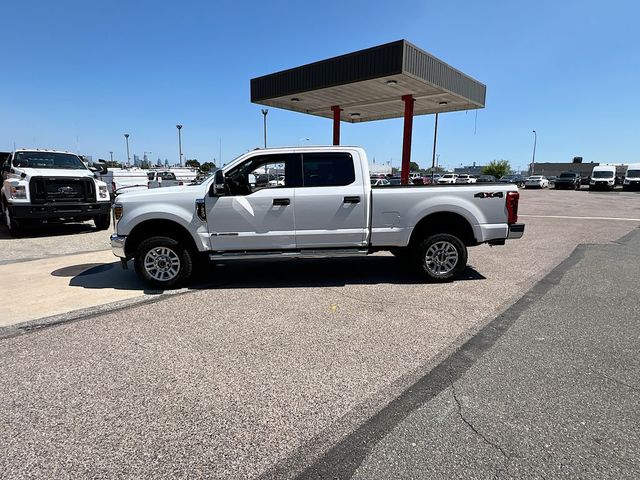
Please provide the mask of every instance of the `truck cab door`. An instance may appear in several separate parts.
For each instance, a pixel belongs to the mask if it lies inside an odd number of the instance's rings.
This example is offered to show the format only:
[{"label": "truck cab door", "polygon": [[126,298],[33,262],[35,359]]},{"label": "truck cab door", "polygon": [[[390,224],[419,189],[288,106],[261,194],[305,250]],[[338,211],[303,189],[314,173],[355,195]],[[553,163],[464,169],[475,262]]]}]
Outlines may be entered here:
[{"label": "truck cab door", "polygon": [[294,173],[299,170],[300,158],[299,154],[270,154],[251,157],[241,164],[225,173],[226,195],[205,198],[211,251],[282,250],[296,248],[294,219],[295,193],[293,186],[299,176]]},{"label": "truck cab door", "polygon": [[368,200],[360,162],[347,152],[321,152],[316,153],[304,153],[302,160],[302,184],[295,192],[296,241],[298,248],[353,248],[365,246],[367,237],[367,210]]}]

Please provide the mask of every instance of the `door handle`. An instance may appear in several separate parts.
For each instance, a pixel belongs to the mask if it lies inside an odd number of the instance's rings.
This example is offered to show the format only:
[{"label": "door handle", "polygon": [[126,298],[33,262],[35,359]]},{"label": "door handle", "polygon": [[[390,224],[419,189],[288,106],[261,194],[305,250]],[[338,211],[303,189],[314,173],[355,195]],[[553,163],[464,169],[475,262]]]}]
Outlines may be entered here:
[{"label": "door handle", "polygon": [[355,204],[360,203],[360,197],[358,196],[345,196],[344,199],[344,203],[347,204]]},{"label": "door handle", "polygon": [[277,198],[273,199],[273,205],[276,206],[285,206],[290,205],[290,199],[288,198]]}]

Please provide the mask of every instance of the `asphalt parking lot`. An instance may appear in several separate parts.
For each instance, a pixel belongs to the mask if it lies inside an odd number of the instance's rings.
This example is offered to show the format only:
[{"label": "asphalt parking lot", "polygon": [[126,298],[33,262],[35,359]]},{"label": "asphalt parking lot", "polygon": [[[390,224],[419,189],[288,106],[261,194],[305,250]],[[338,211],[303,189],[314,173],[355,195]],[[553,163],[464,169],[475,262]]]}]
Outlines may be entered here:
[{"label": "asphalt parking lot", "polygon": [[522,190],[520,214],[527,226],[525,236],[502,247],[481,246],[471,249],[465,278],[449,284],[424,284],[388,254],[359,259],[215,266],[204,283],[171,294],[147,291],[131,270],[122,271],[107,249],[107,235],[83,224],[57,227],[52,235],[12,239],[0,230],[0,274],[7,280],[0,330],[0,418],[0,443],[5,447],[0,459],[2,477],[209,477],[214,478],[289,477],[303,471],[435,367],[452,352],[517,301],[582,244],[611,244],[640,226],[640,194]]}]

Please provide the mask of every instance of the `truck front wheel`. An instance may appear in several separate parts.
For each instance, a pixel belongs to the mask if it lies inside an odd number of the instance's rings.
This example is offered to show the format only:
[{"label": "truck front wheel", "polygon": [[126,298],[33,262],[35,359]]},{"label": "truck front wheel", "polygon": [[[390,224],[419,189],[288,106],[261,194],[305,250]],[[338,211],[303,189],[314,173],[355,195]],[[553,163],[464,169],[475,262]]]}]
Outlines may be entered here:
[{"label": "truck front wheel", "polygon": [[138,246],[134,261],[134,268],[139,277],[154,288],[163,289],[177,288],[187,283],[191,277],[193,269],[192,257],[188,249],[184,248],[178,241],[172,238],[160,236],[155,236],[145,240]]},{"label": "truck front wheel", "polygon": [[110,215],[108,214],[102,214],[93,218],[96,228],[99,231],[108,229],[110,225]]},{"label": "truck front wheel", "polygon": [[19,237],[21,234],[21,228],[19,224],[15,219],[8,205],[3,201],[2,208],[3,220],[11,236],[15,237]]},{"label": "truck front wheel", "polygon": [[432,280],[439,281],[446,281],[452,279],[463,271],[467,262],[467,248],[459,238],[454,235],[446,233],[441,233],[428,236],[419,242],[413,249],[413,262],[419,272]]}]

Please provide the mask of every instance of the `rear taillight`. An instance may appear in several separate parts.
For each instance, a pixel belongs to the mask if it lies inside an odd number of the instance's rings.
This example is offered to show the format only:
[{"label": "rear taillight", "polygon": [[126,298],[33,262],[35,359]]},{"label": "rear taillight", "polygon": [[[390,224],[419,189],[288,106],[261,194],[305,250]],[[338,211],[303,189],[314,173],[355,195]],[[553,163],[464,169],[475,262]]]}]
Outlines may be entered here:
[{"label": "rear taillight", "polygon": [[508,224],[513,224],[517,223],[518,217],[518,212],[519,192],[513,191],[509,191],[511,192],[507,192],[506,199],[506,206],[508,217]]},{"label": "rear taillight", "polygon": [[112,192],[116,193],[115,192],[117,188],[115,181],[114,183],[113,181],[111,185],[112,187]]},{"label": "rear taillight", "polygon": [[180,180],[178,183],[179,186],[182,186],[183,184],[182,180],[181,182]]}]

